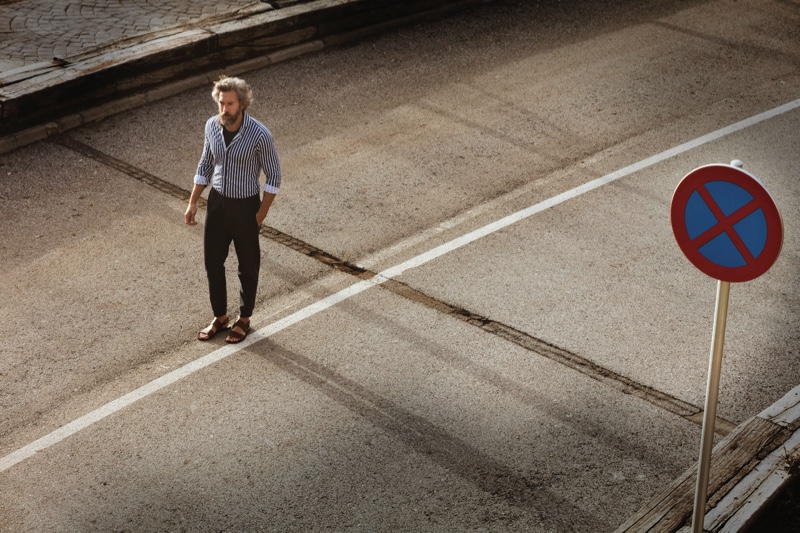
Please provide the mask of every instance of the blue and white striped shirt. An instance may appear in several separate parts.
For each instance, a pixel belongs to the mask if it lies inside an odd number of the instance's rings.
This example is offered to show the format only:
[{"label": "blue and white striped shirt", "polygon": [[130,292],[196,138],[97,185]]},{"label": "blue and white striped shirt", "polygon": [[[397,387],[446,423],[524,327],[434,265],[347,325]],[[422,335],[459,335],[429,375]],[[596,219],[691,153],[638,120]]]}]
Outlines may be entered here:
[{"label": "blue and white striped shirt", "polygon": [[206,185],[210,183],[215,190],[224,196],[231,198],[246,198],[259,194],[259,177],[262,169],[266,177],[263,190],[268,193],[277,194],[281,183],[281,169],[272,134],[264,125],[243,112],[243,121],[239,131],[226,148],[221,125],[218,114],[210,118],[205,125],[205,141],[203,151],[194,180],[195,184]]}]

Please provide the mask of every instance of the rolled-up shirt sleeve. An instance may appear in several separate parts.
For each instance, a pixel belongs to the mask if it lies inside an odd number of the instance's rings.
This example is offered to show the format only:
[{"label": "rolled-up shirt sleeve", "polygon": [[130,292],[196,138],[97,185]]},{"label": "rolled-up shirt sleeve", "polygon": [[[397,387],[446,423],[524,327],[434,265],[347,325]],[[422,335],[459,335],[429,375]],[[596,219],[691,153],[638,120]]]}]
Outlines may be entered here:
[{"label": "rolled-up shirt sleeve", "polygon": [[266,177],[264,185],[264,192],[272,194],[277,194],[280,188],[282,176],[280,164],[273,137],[270,133],[266,132],[261,137],[258,145],[258,149],[261,167]]},{"label": "rolled-up shirt sleeve", "polygon": [[197,184],[207,186],[211,181],[213,175],[214,165],[214,158],[211,147],[211,141],[209,137],[208,124],[206,126],[204,146],[203,150],[194,179],[194,183]]}]

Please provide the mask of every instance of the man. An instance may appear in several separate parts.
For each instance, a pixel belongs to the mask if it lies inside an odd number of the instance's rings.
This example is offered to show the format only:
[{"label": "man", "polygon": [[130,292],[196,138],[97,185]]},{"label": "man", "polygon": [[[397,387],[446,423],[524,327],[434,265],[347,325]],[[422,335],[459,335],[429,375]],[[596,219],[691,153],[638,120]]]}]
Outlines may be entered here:
[{"label": "man", "polygon": [[[211,339],[217,332],[228,329],[227,299],[225,263],[232,241],[238,258],[240,289],[240,315],[226,336],[227,343],[238,343],[245,339],[250,329],[250,319],[254,309],[260,266],[259,228],[264,221],[281,184],[281,170],[271,131],[245,112],[252,102],[252,90],[243,79],[222,76],[214,85],[211,95],[219,107],[219,114],[210,118],[205,124],[205,142],[185,216],[185,223],[191,226],[196,225],[197,202],[206,186],[210,184],[212,188],[208,196],[204,238],[204,255],[211,305],[215,317],[211,324],[198,333],[198,339],[204,341]],[[265,176],[263,200],[260,196],[259,177],[262,170]]]}]

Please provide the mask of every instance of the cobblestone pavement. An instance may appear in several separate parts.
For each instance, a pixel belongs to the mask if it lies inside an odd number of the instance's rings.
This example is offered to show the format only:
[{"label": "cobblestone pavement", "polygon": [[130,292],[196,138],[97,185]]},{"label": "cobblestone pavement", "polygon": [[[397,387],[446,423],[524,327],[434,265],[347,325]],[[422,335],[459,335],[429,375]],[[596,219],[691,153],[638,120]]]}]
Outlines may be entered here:
[{"label": "cobblestone pavement", "polygon": [[22,0],[14,3],[0,3],[0,72],[55,59],[65,59],[95,47],[112,44],[116,40],[133,37],[147,33],[200,22],[209,18],[232,14],[245,9],[269,9],[271,4],[250,0],[123,0],[93,0],[71,1],[41,0]]}]

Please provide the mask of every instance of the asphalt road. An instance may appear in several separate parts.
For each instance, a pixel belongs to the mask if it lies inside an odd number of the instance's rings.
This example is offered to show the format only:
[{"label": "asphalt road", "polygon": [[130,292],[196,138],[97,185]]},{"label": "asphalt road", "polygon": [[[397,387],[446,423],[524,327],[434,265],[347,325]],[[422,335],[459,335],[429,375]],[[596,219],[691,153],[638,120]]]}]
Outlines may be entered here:
[{"label": "asphalt road", "polygon": [[[800,181],[800,107],[759,115],[800,99],[800,5],[797,1],[720,0],[664,2],[494,2],[462,14],[279,64],[245,76],[257,90],[252,112],[275,134],[286,178],[267,222],[288,238],[264,238],[261,285],[251,341],[232,351],[220,337],[202,344],[194,336],[210,319],[202,261],[202,227],[185,227],[180,190],[189,191],[202,146],[202,125],[215,110],[209,88],[193,90],[1,156],[0,319],[0,531],[611,531],[697,460],[716,282],[693,268],[678,250],[668,221],[671,194],[682,177],[697,166],[740,159],[769,189],[782,212],[785,235],[781,257],[765,276],[732,288],[719,409],[720,435],[772,404],[800,382],[797,359],[800,342]],[[319,260],[320,253],[369,270],[359,277]],[[588,192],[576,188],[622,170],[618,177]],[[42,437],[42,450],[18,460],[8,460]],[[232,260],[229,294],[237,294]]]}]

